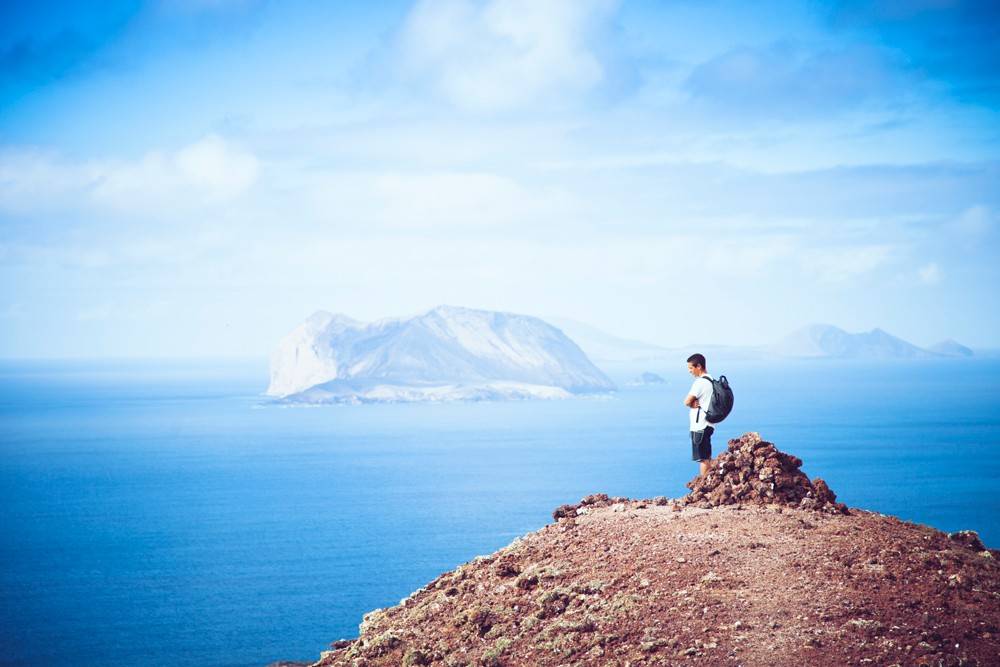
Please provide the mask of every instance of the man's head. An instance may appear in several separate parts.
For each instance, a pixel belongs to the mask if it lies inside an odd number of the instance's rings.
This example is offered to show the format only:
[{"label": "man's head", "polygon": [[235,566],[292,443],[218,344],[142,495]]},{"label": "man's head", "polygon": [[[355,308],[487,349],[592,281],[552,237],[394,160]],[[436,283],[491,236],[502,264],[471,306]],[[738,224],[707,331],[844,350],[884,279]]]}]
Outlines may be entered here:
[{"label": "man's head", "polygon": [[706,371],[706,360],[703,354],[697,353],[690,356],[687,360],[689,373],[697,377],[703,375]]}]

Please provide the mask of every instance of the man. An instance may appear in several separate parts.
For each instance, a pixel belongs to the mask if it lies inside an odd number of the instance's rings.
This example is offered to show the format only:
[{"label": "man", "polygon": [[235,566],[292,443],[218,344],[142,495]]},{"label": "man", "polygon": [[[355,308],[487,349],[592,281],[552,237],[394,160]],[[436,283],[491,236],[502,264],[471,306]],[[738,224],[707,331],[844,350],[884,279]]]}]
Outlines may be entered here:
[{"label": "man", "polygon": [[707,422],[707,413],[711,403],[713,392],[712,383],[706,369],[706,358],[701,354],[693,354],[687,359],[688,371],[695,379],[688,394],[684,399],[684,404],[690,408],[690,425],[692,448],[692,459],[700,463],[700,475],[705,475],[708,471],[712,456],[711,443],[711,436],[715,429]]}]

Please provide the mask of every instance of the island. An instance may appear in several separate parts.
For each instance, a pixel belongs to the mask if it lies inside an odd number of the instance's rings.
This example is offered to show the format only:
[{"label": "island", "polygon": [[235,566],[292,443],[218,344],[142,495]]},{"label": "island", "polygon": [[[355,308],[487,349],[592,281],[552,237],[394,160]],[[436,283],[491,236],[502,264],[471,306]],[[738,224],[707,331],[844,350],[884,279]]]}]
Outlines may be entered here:
[{"label": "island", "polygon": [[565,398],[577,395],[605,393],[616,389],[615,385],[562,330],[532,316],[441,305],[415,317],[385,319],[367,324],[345,316],[319,310],[282,340],[272,355],[267,396],[285,403],[342,403]]}]

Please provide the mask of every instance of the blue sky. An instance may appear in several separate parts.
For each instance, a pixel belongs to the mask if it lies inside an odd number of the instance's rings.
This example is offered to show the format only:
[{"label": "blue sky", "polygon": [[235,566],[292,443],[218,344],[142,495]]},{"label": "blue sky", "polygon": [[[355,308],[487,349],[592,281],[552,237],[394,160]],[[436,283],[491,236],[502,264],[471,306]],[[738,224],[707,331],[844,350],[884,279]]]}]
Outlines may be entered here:
[{"label": "blue sky", "polygon": [[976,347],[1000,347],[1000,186],[1000,16],[995,3],[940,0],[862,2],[656,2],[597,0],[432,0],[374,3],[225,0],[3,3],[0,25],[0,357],[264,356],[281,336],[318,308],[367,319],[411,314],[444,303],[582,320],[616,334],[663,344],[769,342],[808,322],[829,322],[855,332],[880,327],[922,345],[950,337]]}]

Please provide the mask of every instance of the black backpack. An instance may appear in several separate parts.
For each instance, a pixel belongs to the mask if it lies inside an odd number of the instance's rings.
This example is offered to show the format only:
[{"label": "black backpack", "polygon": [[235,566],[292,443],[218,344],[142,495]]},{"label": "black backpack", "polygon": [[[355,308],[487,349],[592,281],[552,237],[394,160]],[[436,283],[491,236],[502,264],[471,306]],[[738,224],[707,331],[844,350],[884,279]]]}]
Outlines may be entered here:
[{"label": "black backpack", "polygon": [[715,424],[721,422],[729,415],[732,410],[734,402],[734,396],[727,379],[725,375],[721,375],[718,379],[703,378],[711,382],[712,386],[712,398],[709,409],[706,413],[706,420],[711,424]]}]

